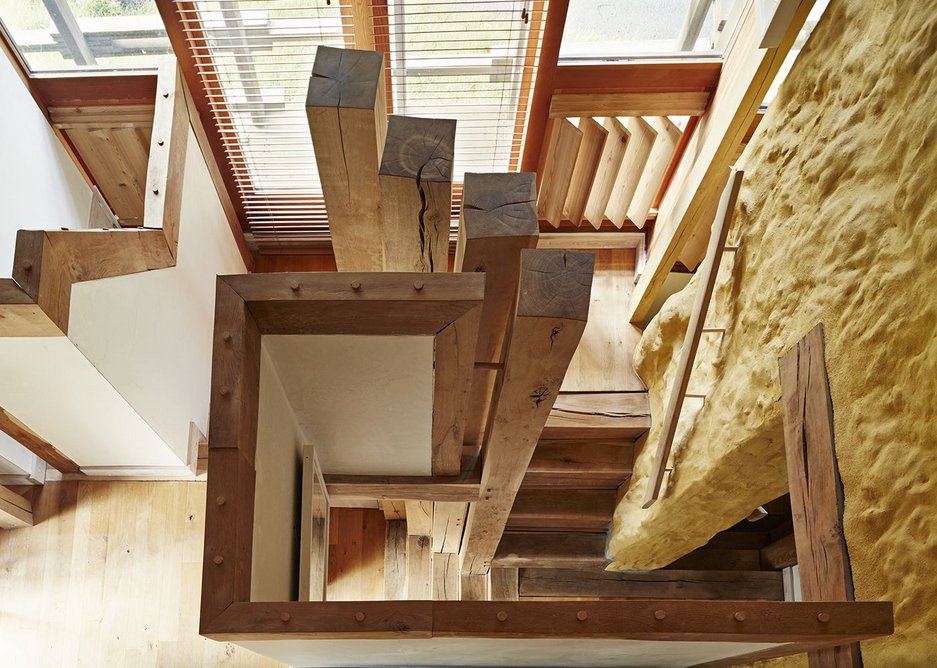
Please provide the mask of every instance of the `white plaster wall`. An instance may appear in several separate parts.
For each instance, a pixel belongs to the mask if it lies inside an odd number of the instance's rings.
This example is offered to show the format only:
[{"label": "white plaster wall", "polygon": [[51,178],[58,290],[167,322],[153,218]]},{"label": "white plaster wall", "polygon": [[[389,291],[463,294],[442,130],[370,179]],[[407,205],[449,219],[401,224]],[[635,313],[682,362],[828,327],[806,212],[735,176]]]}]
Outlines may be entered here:
[{"label": "white plaster wall", "polygon": [[266,350],[262,350],[260,374],[258,432],[255,456],[255,497],[252,557],[251,601],[279,601],[294,600],[297,594],[298,554],[297,533],[301,516],[296,505],[302,473],[302,435],[285,390]]},{"label": "white plaster wall", "polygon": [[181,462],[141,417],[103,377],[80,351],[65,337],[0,337],[0,405],[81,466],[122,466],[179,467]]},{"label": "white plaster wall", "polygon": [[[194,422],[203,433],[208,434],[208,419],[216,275],[245,273],[246,271],[196,140],[190,130],[187,148],[177,263],[176,267],[76,284],[72,290],[69,338],[166,444],[179,463],[186,460],[190,422]],[[148,457],[144,442],[127,442],[125,458]]]},{"label": "white plaster wall", "polygon": [[56,136],[12,64],[7,57],[0,55],[0,203],[0,278],[10,278],[12,270],[16,231],[21,229],[87,228],[92,191]]}]

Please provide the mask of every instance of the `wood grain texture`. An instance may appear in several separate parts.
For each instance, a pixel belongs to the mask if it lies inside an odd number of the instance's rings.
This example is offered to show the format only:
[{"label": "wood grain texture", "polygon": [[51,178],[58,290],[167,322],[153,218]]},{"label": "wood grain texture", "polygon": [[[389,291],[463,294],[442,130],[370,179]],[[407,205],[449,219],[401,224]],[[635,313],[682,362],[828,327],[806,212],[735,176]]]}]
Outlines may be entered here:
[{"label": "wood grain texture", "polygon": [[584,219],[597,229],[601,227],[609,200],[614,189],[630,138],[630,132],[622,122],[614,117],[608,117],[601,120],[602,127],[606,130],[607,135],[593,184],[583,214]]},{"label": "wood grain texture", "polygon": [[566,439],[595,439],[604,440],[620,438],[629,441],[634,441],[649,430],[651,421],[647,392],[573,393],[560,392],[540,437],[549,440]]},{"label": "wood grain texture", "polygon": [[[394,503],[393,513],[401,515],[395,519],[406,518],[406,512],[401,513],[398,504],[404,503],[401,499],[424,501],[440,501],[467,502],[476,500],[479,494],[480,478],[476,470],[463,475],[438,477],[430,476],[368,476],[329,474],[324,477],[330,498],[338,505],[343,498],[371,499]],[[385,505],[385,514],[389,510]]]},{"label": "wood grain texture", "polygon": [[476,358],[476,362],[501,362],[505,333],[515,302],[520,269],[520,253],[522,249],[535,247],[539,233],[536,209],[535,175],[531,173],[481,174],[466,173],[463,191],[459,233],[454,268],[456,272],[485,272],[485,294],[480,323]]},{"label": "wood grain texture", "polygon": [[452,120],[390,116],[379,172],[379,179],[383,210],[385,271],[446,272],[448,267],[449,232],[451,211],[452,177],[456,121]]},{"label": "wood grain texture", "polygon": [[587,314],[593,259],[592,254],[546,250],[523,250],[521,257],[521,270],[518,303],[506,354],[502,381],[496,390],[493,410],[485,443],[481,498],[470,508],[462,549],[462,569],[465,574],[486,574],[538,439],[558,393],[559,385],[581,336]]},{"label": "wood grain texture", "polygon": [[385,597],[385,557],[386,523],[381,512],[374,509],[350,508],[331,508],[329,530],[328,579],[326,601],[380,601]]},{"label": "wood grain texture", "polygon": [[79,465],[61,452],[53,445],[34,432],[30,428],[4,409],[0,407],[0,430],[29,450],[47,464],[62,473],[80,473]]},{"label": "wood grain texture", "polygon": [[797,564],[797,554],[794,534],[788,534],[778,539],[760,550],[760,556],[762,568],[772,570],[786,568]]},{"label": "wood grain texture", "polygon": [[387,129],[383,58],[382,52],[322,47],[317,49],[306,100],[306,111],[327,212],[330,232],[337,268],[341,271],[380,271],[384,269],[383,220],[378,172]]},{"label": "wood grain texture", "polygon": [[488,574],[470,574],[462,573],[461,578],[461,600],[468,601],[484,601],[489,600],[489,590],[490,582]]},{"label": "wood grain texture", "polygon": [[384,552],[384,600],[405,600],[407,595],[407,526],[405,521],[399,520],[386,521],[386,534]]},{"label": "wood grain texture", "polygon": [[645,391],[644,383],[636,373],[633,360],[635,349],[642,331],[627,321],[623,314],[629,305],[635,274],[635,251],[631,249],[603,249],[595,251],[595,264],[588,324],[562,384],[563,392],[602,392]]},{"label": "wood grain texture", "polygon": [[660,188],[668,168],[675,154],[681,135],[679,128],[666,117],[647,117],[646,121],[656,133],[653,145],[627,209],[627,217],[639,228],[643,228],[646,222],[655,197]]},{"label": "wood grain texture", "polygon": [[744,7],[734,38],[726,51],[721,76],[708,110],[701,119],[688,144],[660,206],[655,228],[656,239],[648,255],[646,266],[636,286],[628,318],[637,325],[644,320],[662,285],[701,214],[701,209],[716,196],[719,183],[731,163],[772,83],[814,4],[814,0],[804,0],[799,3],[796,13],[778,47],[765,49],[759,48],[760,30],[757,3],[747,3]]},{"label": "wood grain texture", "polygon": [[603,532],[607,530],[613,514],[617,497],[617,489],[570,490],[566,489],[530,489],[522,487],[516,496],[506,527],[507,531]]},{"label": "wood grain texture", "polygon": [[689,92],[640,92],[610,93],[559,93],[552,96],[550,107],[550,116],[555,118],[625,116],[698,116],[706,111],[711,94],[706,91],[691,91]]},{"label": "wood grain texture", "polygon": [[0,529],[6,530],[31,527],[34,522],[31,502],[5,485],[0,485]]},{"label": "wood grain texture", "polygon": [[783,600],[783,590],[780,572],[750,571],[703,571],[679,570],[612,572],[597,570],[521,569],[519,595],[522,600],[530,598],[645,599],[746,600]]},{"label": "wood grain texture", "polygon": [[722,63],[717,59],[710,60],[696,59],[635,59],[635,60],[612,63],[577,65],[564,64],[557,67],[554,79],[554,90],[558,92],[602,93],[690,92],[699,91],[711,91],[717,84]]},{"label": "wood grain texture", "polygon": [[643,507],[647,508],[655,502],[659,496],[667,463],[672,446],[698,348],[716,281],[725,244],[742,180],[743,172],[735,169],[722,196],[713,227],[706,259],[700,269],[700,280],[683,344],[680,351],[674,376],[674,381],[662,421],[661,434],[653,467],[649,477]]},{"label": "wood grain texture", "polygon": [[549,140],[544,157],[544,167],[539,174],[539,184],[537,202],[537,211],[539,219],[548,221],[554,228],[558,227],[562,219],[564,206],[570,187],[570,183],[583,135],[582,131],[566,118],[550,121],[547,129]]},{"label": "wood grain texture", "polygon": [[540,439],[527,469],[522,488],[615,489],[630,478],[632,468],[633,446],[620,440],[600,441],[569,441]]},{"label": "wood grain texture", "polygon": [[407,543],[407,600],[433,600],[434,566],[431,535],[409,535]]},{"label": "wood grain texture", "polygon": [[[842,525],[844,498],[835,449],[833,408],[825,362],[823,325],[817,325],[779,360],[785,445],[797,560],[803,601],[853,601],[854,593],[849,556]],[[861,666],[862,662],[858,643],[833,650],[826,650],[807,655],[811,668]]]},{"label": "wood grain texture", "polygon": [[588,570],[601,570],[606,565],[605,550],[606,538],[604,533],[505,533],[492,560],[492,568],[550,568]]},{"label": "wood grain texture", "polygon": [[434,509],[432,533],[433,539],[433,551],[439,553],[453,553],[458,554],[461,544],[468,504],[460,502],[435,502]]},{"label": "wood grain texture", "polygon": [[163,230],[169,250],[173,257],[177,257],[184,174],[190,124],[184,90],[185,84],[174,57],[160,65],[157,76],[157,92],[155,108],[152,115],[152,135],[149,147],[146,171],[146,186],[142,224],[149,228],[159,228]]},{"label": "wood grain texture", "polygon": [[627,219],[627,211],[637,190],[657,137],[657,130],[641,117],[631,117],[623,119],[624,125],[629,133],[629,141],[605,210],[605,215],[616,227],[621,228]]},{"label": "wood grain texture", "polygon": [[495,601],[514,601],[518,600],[519,592],[519,571],[515,568],[492,568],[490,572],[490,600]]},{"label": "wood grain texture", "polygon": [[601,165],[605,146],[609,137],[609,132],[602,124],[590,117],[579,118],[579,126],[582,136],[572,173],[564,207],[564,216],[578,227],[581,223],[598,173]]},{"label": "wood grain texture", "polygon": [[432,422],[432,474],[439,476],[459,475],[464,434],[472,407],[469,402],[474,375],[477,336],[483,307],[479,306],[470,310],[436,334],[434,342],[434,368]]},{"label": "wood grain texture", "polygon": [[406,500],[405,504],[407,512],[407,531],[410,536],[418,535],[427,536],[431,536],[433,532],[434,504],[432,501],[426,501]]},{"label": "wood grain texture", "polygon": [[444,600],[457,601],[461,599],[459,557],[457,553],[436,553],[432,554],[433,570],[433,600]]},{"label": "wood grain texture", "polygon": [[[199,584],[203,544],[206,482],[49,482],[37,491],[31,502],[38,522],[28,530],[0,531],[0,550],[5,565],[0,574],[3,604],[0,608],[0,642],[5,666],[61,666],[68,665],[119,666],[184,666],[192,668],[281,668],[281,664],[238,647],[199,637]],[[50,614],[57,609],[68,610],[67,614]]]}]

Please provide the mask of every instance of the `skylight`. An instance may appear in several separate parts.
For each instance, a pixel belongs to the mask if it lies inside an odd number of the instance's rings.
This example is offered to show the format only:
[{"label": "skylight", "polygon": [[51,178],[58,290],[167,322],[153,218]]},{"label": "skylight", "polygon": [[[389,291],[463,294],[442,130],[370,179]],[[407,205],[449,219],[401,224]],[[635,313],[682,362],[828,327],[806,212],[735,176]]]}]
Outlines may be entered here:
[{"label": "skylight", "polygon": [[0,0],[0,22],[31,73],[71,71],[96,71],[155,69],[161,59],[173,52],[154,0]]},{"label": "skylight", "polygon": [[741,4],[740,0],[730,0],[719,2],[712,0],[570,0],[560,54],[560,61],[611,61],[625,59],[693,54],[698,55],[719,53],[727,33],[734,25],[733,17]]}]

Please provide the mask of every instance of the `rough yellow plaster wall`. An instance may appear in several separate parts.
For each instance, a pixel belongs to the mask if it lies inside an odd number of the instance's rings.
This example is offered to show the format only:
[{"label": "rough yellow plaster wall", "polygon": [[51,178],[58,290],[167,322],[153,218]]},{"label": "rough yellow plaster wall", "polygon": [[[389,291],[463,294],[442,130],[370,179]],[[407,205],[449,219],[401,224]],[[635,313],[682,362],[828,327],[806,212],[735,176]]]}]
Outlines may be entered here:
[{"label": "rough yellow plaster wall", "polygon": [[[837,450],[845,493],[844,525],[858,599],[894,601],[896,632],[891,638],[862,643],[865,666],[937,666],[937,7],[932,0],[833,0],[777,97],[743,160],[746,176],[730,238],[743,248],[723,265],[707,326],[728,326],[724,336],[706,334],[689,390],[708,394],[707,402],[685,408],[674,450],[675,473],[667,479],[662,499],[647,512],[640,507],[660,430],[657,423],[637,461],[631,487],[617,509],[609,548],[617,569],[662,567],[749,513],[754,507],[787,491],[776,360],[818,322],[825,324]],[[654,417],[661,417],[696,284],[672,298],[648,328],[636,353],[637,368],[649,387]]]}]

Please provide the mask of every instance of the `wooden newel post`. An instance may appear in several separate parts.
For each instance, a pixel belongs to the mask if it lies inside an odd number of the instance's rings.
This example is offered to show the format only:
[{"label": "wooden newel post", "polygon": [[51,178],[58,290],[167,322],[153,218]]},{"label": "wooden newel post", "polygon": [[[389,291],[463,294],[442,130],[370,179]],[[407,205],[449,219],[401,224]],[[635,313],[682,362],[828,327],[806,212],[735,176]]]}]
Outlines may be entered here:
[{"label": "wooden newel post", "polygon": [[[804,601],[831,602],[854,601],[852,575],[842,525],[844,498],[835,452],[833,410],[828,378],[825,365],[823,327],[819,324],[779,360],[786,454],[797,559]],[[856,668],[862,665],[859,643],[809,652],[808,657],[810,668]]]}]

